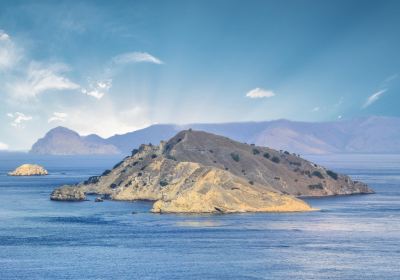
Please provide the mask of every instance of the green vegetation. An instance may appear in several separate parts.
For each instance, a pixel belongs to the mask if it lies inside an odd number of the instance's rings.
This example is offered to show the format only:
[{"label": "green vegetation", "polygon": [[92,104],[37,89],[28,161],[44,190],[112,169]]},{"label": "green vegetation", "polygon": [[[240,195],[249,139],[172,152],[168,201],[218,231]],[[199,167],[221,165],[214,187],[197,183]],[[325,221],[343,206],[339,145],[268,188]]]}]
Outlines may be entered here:
[{"label": "green vegetation", "polygon": [[317,183],[319,184],[308,185],[308,188],[311,190],[323,190],[323,185],[321,183]]},{"label": "green vegetation", "polygon": [[139,151],[138,149],[133,149],[131,153],[131,157],[132,156],[136,155]]},{"label": "green vegetation", "polygon": [[83,184],[85,185],[98,183],[99,181],[99,176],[93,176],[89,177],[86,181],[85,180]]},{"label": "green vegetation", "polygon": [[278,164],[279,162],[280,164],[280,158],[275,156],[274,155],[271,159],[271,161]]},{"label": "green vegetation", "polygon": [[267,152],[266,152],[262,155],[266,158],[269,159],[270,158],[270,154]]},{"label": "green vegetation", "polygon": [[319,177],[317,178],[324,179],[324,177],[320,171],[317,170],[312,172],[312,176]]},{"label": "green vegetation", "polygon": [[254,182],[253,181],[249,181],[250,186],[251,185],[254,185]]},{"label": "green vegetation", "polygon": [[105,170],[102,174],[102,176],[105,176],[111,173],[111,170]]},{"label": "green vegetation", "polygon": [[330,170],[327,170],[326,172],[329,176],[335,180],[339,179],[338,178],[338,174]]},{"label": "green vegetation", "polygon": [[235,153],[232,153],[230,154],[233,160],[237,162],[241,161],[240,160],[240,158],[239,154]]},{"label": "green vegetation", "polygon": [[258,149],[254,148],[253,149],[252,151],[254,155],[256,155],[260,154],[260,151]]},{"label": "green vegetation", "polygon": [[117,168],[123,164],[123,161],[120,162],[113,166],[113,169]]},{"label": "green vegetation", "polygon": [[284,151],[284,154],[289,155],[291,154],[287,151]]},{"label": "green vegetation", "polygon": [[158,183],[161,184],[159,185],[163,187],[168,185],[168,182],[164,180],[162,180]]},{"label": "green vegetation", "polygon": [[157,157],[157,155],[156,154],[152,154],[151,157],[153,159]]}]

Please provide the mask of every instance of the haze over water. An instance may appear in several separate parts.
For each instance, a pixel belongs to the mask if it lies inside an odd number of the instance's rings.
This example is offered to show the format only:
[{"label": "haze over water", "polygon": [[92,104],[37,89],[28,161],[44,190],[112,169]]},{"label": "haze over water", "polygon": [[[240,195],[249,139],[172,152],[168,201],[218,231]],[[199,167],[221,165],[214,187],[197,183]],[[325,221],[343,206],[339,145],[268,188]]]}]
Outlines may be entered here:
[{"label": "haze over water", "polygon": [[[63,184],[75,183],[108,169],[121,159],[114,157],[33,157],[22,154],[0,154],[0,279],[163,279],[280,279],[284,278],[303,279],[400,279],[400,273],[400,234],[400,155],[314,156],[308,158],[318,163],[367,183],[375,190],[377,194],[313,199],[306,199],[312,206],[322,210],[317,212],[290,214],[158,215],[149,213],[151,202],[113,202],[93,203],[94,197],[89,197],[89,202],[68,203],[49,201],[49,195],[52,189]],[[46,167],[52,175],[45,177],[8,177],[6,173],[25,161],[33,161]]]}]

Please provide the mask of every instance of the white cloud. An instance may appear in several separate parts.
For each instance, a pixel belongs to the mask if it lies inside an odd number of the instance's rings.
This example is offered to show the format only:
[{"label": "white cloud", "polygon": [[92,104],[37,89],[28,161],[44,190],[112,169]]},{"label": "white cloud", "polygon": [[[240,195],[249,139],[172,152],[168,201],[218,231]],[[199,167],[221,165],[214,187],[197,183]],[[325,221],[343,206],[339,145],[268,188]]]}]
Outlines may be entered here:
[{"label": "white cloud", "polygon": [[10,39],[10,37],[6,32],[5,34],[4,30],[0,30],[0,41],[6,41]]},{"label": "white cloud", "polygon": [[65,122],[66,118],[67,118],[68,114],[61,112],[54,112],[52,116],[48,119],[48,123],[59,121],[60,122]]},{"label": "white cloud", "polygon": [[124,64],[135,63],[144,62],[158,64],[163,64],[163,62],[159,59],[146,52],[127,52],[129,53],[124,53],[116,56],[111,60],[116,64]]},{"label": "white cloud", "polygon": [[318,107],[315,107],[311,110],[314,112],[318,112],[320,109],[320,107],[316,106]]},{"label": "white cloud", "polygon": [[338,115],[337,119],[338,117],[338,119],[342,119],[342,115]]},{"label": "white cloud", "polygon": [[386,89],[382,89],[384,90],[381,90],[375,93],[368,97],[363,106],[362,107],[362,108],[366,108],[378,100],[382,95],[384,93],[388,90]]},{"label": "white cloud", "polygon": [[0,142],[0,150],[8,150],[9,146],[7,144]]},{"label": "white cloud", "polygon": [[0,70],[2,70],[10,68],[14,66],[20,59],[21,58],[20,51],[11,39],[9,35],[2,30],[0,30]]},{"label": "white cloud", "polygon": [[267,98],[275,96],[275,94],[274,92],[270,90],[266,90],[261,88],[256,88],[254,89],[253,89],[248,92],[247,91],[246,97],[253,98]]},{"label": "white cloud", "polygon": [[148,111],[146,107],[140,106],[134,106],[129,109],[121,109],[120,107],[116,106],[109,100],[104,100],[104,102],[98,103],[96,107],[90,106],[84,106],[77,108],[64,108],[63,111],[67,113],[68,117],[65,122],[64,125],[84,135],[95,133],[103,137],[109,137],[113,135],[129,132],[145,127],[151,124],[148,118]]},{"label": "white cloud", "polygon": [[80,89],[82,93],[95,98],[98,99],[100,99],[108,92],[112,85],[112,80],[110,79],[103,81],[98,81],[94,83],[90,83],[88,89],[84,88]]},{"label": "white cloud", "polygon": [[25,115],[24,113],[18,112],[13,113],[8,113],[7,115],[8,117],[13,119],[10,124],[15,127],[23,127],[23,122],[29,121],[32,120],[32,116]]},{"label": "white cloud", "polygon": [[68,67],[64,64],[54,64],[46,66],[36,62],[31,62],[26,71],[26,76],[22,78],[18,79],[12,83],[8,85],[8,90],[12,97],[19,100],[25,100],[36,97],[42,93],[53,90],[71,90],[80,88],[79,85],[71,81],[66,77],[64,76],[64,72],[69,71]]}]

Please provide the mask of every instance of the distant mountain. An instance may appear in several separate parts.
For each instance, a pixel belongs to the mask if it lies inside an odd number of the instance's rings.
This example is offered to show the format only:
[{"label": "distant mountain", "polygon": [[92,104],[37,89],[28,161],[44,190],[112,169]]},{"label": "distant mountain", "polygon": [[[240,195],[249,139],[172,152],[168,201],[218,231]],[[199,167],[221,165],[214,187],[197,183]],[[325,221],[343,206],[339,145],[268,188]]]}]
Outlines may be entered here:
[{"label": "distant mountain", "polygon": [[102,154],[117,154],[122,152],[118,148],[111,144],[110,144],[104,139],[96,135],[90,135],[85,137],[81,136],[76,132],[64,127],[56,127],[48,132],[45,136],[37,141],[31,148],[30,152],[36,154],[68,155]]},{"label": "distant mountain", "polygon": [[[82,137],[69,130],[80,138],[83,142],[100,145],[103,154],[111,148],[112,153],[119,152],[129,154],[132,149],[137,147],[142,143],[150,143],[157,144],[161,140],[170,138],[183,129],[191,128],[225,136],[240,142],[253,143],[260,146],[267,146],[275,149],[288,151],[301,154],[353,153],[400,153],[400,118],[374,116],[349,120],[316,123],[310,122],[300,122],[285,120],[279,120],[260,122],[225,123],[215,124],[199,124],[177,125],[170,124],[156,125],[132,132],[104,139],[96,135]],[[39,142],[42,151],[52,154],[59,149],[59,144],[63,146],[63,151],[69,151],[72,155],[81,153],[92,154],[93,152],[78,146],[68,140],[59,139],[60,143],[49,141],[52,145],[48,146],[47,135],[33,146],[31,152],[36,153]],[[105,145],[109,149],[104,149]]]}]

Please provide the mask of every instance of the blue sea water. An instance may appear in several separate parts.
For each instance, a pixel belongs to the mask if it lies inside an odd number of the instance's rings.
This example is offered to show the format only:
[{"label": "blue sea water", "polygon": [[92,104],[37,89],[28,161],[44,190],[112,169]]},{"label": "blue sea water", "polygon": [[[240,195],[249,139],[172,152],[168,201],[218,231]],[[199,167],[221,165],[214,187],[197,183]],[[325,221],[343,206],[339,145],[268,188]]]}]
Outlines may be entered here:
[{"label": "blue sea water", "polygon": [[[63,184],[75,183],[109,168],[121,159],[106,157],[85,158],[67,157],[34,157],[23,154],[0,154],[0,279],[400,279],[400,155],[316,156],[308,158],[335,170],[349,174],[355,179],[367,182],[377,194],[313,199],[306,200],[321,211],[307,213],[277,214],[182,215],[161,215],[149,213],[151,202],[111,202],[95,203],[92,196],[90,201],[73,203],[49,201],[49,195],[52,189]],[[24,162],[33,162],[44,165],[52,175],[44,177],[10,177],[5,174]]]}]

